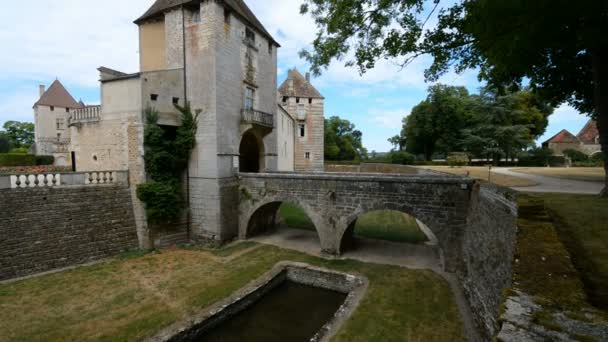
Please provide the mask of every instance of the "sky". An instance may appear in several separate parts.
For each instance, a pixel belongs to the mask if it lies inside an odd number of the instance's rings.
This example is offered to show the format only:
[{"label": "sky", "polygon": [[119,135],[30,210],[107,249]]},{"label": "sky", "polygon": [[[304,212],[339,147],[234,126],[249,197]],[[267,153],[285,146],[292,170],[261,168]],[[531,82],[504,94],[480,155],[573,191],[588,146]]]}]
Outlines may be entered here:
[{"label": "sky", "polygon": [[[155,0],[106,0],[102,1],[84,0],[25,0],[6,3],[0,14],[0,44],[3,48],[0,58],[0,126],[10,120],[33,122],[33,105],[38,99],[38,84],[48,85],[58,78],[77,100],[81,99],[88,104],[98,104],[100,95],[97,67],[104,66],[127,72],[138,72],[138,30],[133,21],[147,10]],[[336,116],[350,120],[363,132],[363,143],[368,150],[382,152],[390,150],[391,146],[386,140],[400,132],[402,118],[408,115],[413,107],[425,98],[429,84],[424,81],[423,71],[429,64],[429,59],[418,60],[403,70],[393,62],[384,60],[377,63],[376,68],[361,76],[356,69],[343,66],[341,62],[335,62],[318,78],[313,78],[312,83],[326,98],[325,117]],[[307,71],[307,63],[298,57],[298,52],[309,47],[315,36],[316,29],[312,18],[298,14],[301,0],[245,0],[268,30],[282,46],[279,50],[278,75],[280,84],[286,77],[288,69],[296,67],[303,73]],[[546,134],[538,140],[544,141],[565,128],[576,134],[586,124],[587,118],[565,104],[552,115]],[[474,70],[460,75],[450,73],[438,81],[445,84],[466,86],[471,92],[477,92],[480,86]]]}]

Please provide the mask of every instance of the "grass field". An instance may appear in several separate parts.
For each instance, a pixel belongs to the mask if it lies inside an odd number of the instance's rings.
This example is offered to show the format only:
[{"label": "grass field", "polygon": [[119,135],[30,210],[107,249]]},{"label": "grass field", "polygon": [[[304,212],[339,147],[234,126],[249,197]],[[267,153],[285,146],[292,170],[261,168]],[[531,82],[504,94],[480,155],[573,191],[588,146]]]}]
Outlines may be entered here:
[{"label": "grass field", "polygon": [[231,251],[175,250],[133,256],[105,263],[9,284],[0,285],[0,341],[129,341],[142,340],[174,322],[184,319],[234,292],[273,267],[277,262],[285,260],[298,261],[342,271],[353,272],[367,276],[370,281],[370,286],[360,305],[333,341],[464,341],[462,324],[448,284],[431,271],[409,270],[404,268],[369,264],[352,261],[325,260],[269,246],[259,246],[251,251],[230,247],[241,254],[230,259],[223,259],[217,255],[228,255]]},{"label": "grass field", "polygon": [[[413,217],[399,212],[391,211],[376,211],[361,216],[357,221],[355,228],[355,236],[364,238],[385,240],[394,242],[417,243],[423,243],[429,240],[420,229],[416,221]],[[309,230],[315,230],[314,225],[302,210],[297,207],[290,204],[282,204],[280,211],[281,215],[286,225],[290,227]]]},{"label": "grass field", "polygon": [[[424,168],[436,171],[444,172],[457,175],[466,176],[485,181],[489,180],[488,167],[460,167],[438,166],[424,166]],[[524,187],[537,185],[537,183],[522,178],[499,174],[492,172],[490,181],[495,184],[507,187]]]},{"label": "grass field", "polygon": [[608,310],[608,250],[608,199],[601,199],[596,196],[552,194],[545,194],[541,195],[530,195],[534,198],[542,198],[551,216],[562,241],[570,253],[575,266],[581,274],[587,295],[593,305],[604,310]]},{"label": "grass field", "polygon": [[547,167],[543,168],[521,168],[513,169],[513,171],[527,174],[545,176],[566,179],[599,182],[603,182],[605,175],[604,169],[600,167],[578,167],[564,168],[552,167],[550,168]]}]

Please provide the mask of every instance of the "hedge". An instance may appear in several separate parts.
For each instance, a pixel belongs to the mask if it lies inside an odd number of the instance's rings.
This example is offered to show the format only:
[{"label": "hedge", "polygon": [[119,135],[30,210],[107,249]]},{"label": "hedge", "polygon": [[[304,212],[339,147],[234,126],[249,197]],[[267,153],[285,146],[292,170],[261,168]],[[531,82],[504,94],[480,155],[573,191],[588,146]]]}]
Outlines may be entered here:
[{"label": "hedge", "polygon": [[34,155],[24,154],[12,154],[0,154],[0,166],[36,166],[36,158]]},{"label": "hedge", "polygon": [[36,165],[41,166],[54,165],[54,157],[52,156],[36,156],[35,159],[36,161]]}]

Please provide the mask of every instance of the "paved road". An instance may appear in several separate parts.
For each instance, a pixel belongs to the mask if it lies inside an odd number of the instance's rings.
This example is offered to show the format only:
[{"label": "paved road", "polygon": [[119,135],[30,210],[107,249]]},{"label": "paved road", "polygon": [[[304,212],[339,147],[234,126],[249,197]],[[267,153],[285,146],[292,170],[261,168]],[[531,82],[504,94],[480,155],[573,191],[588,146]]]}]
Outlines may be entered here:
[{"label": "paved road", "polygon": [[[343,254],[339,259],[352,259],[370,263],[385,264],[417,269],[427,269],[433,271],[442,277],[449,283],[463,321],[468,341],[475,342],[482,340],[477,330],[467,301],[460,285],[455,275],[443,272],[441,257],[436,246],[406,244],[377,240],[357,239],[354,249]],[[283,248],[290,249],[320,257],[328,257],[321,253],[319,240],[316,232],[289,228],[282,228],[275,232],[254,237],[250,240]]]},{"label": "paved road", "polygon": [[518,191],[525,192],[563,193],[584,194],[594,194],[596,195],[600,193],[604,184],[600,182],[591,182],[574,180],[570,180],[552,177],[533,175],[517,172],[514,170],[506,168],[494,168],[493,172],[500,174],[522,178],[530,180],[538,184],[538,185],[526,187],[514,187],[513,189]]}]

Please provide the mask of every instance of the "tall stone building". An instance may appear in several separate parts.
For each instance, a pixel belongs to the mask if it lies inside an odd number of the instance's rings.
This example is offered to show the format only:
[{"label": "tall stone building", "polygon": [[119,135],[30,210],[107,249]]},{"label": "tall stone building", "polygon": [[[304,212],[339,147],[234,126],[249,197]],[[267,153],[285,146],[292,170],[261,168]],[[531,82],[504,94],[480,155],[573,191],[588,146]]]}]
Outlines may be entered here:
[{"label": "tall stone building", "polygon": [[55,165],[62,166],[67,166],[71,165],[71,158],[69,149],[70,139],[70,131],[68,127],[68,121],[70,114],[74,111],[83,107],[84,105],[76,101],[59,80],[55,80],[47,90],[44,85],[40,85],[40,99],[33,105],[35,122],[35,154],[42,156],[51,156],[55,157]]},{"label": "tall stone building", "polygon": [[295,149],[295,159],[294,163],[295,171],[324,171],[324,98],[314,86],[310,83],[310,75],[308,72],[305,77],[295,69],[289,70],[287,78],[280,87],[278,92],[280,105],[294,118],[297,124],[296,128]]},{"label": "tall stone building", "polygon": [[[322,165],[322,154],[312,148],[307,156],[303,151],[300,159],[293,151],[301,145],[296,138],[296,121],[289,112],[297,113],[296,109],[282,108],[277,103],[277,43],[242,0],[177,0],[157,0],[144,15],[135,21],[139,28],[140,71],[129,74],[103,67],[99,68],[101,81],[101,106],[83,108],[72,112],[69,121],[72,136],[71,146],[77,171],[129,170],[131,188],[145,181],[143,129],[145,124],[144,109],[151,107],[159,111],[159,125],[171,130],[179,125],[180,117],[173,105],[190,102],[193,109],[200,109],[196,145],[191,157],[188,173],[188,203],[190,211],[187,233],[189,240],[228,240],[238,236],[238,187],[236,179],[238,172],[291,171]],[[139,234],[143,247],[160,243],[151,238],[141,204],[135,206]],[[311,114],[309,131],[322,145],[323,121],[313,120],[319,114]],[[322,114],[322,98],[317,92],[305,99],[313,112]],[[321,127],[314,127],[316,121]]]}]

